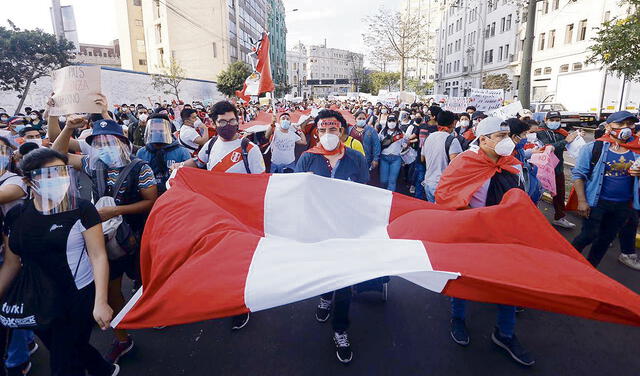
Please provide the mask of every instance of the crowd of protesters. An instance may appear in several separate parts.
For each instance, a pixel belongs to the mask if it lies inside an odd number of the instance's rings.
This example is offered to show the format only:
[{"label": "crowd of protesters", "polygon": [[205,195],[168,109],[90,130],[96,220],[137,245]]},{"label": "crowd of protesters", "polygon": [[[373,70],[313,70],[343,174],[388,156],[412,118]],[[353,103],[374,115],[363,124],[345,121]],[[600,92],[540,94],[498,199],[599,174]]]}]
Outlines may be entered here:
[{"label": "crowd of protesters", "polygon": [[[40,296],[44,308],[51,299],[60,298],[59,308],[35,313],[47,324],[28,329],[2,329],[0,340],[8,375],[26,375],[32,366],[29,357],[38,349],[35,336],[49,349],[51,375],[118,375],[118,360],[134,348],[134,338],[124,330],[113,330],[113,345],[102,355],[88,342],[95,324],[107,331],[113,315],[124,307],[123,277],[133,280],[135,288],[140,287],[140,243],[146,220],[157,198],[168,189],[167,182],[174,170],[184,167],[247,174],[309,172],[326,177],[368,184],[446,205],[445,192],[456,191],[452,181],[466,175],[465,164],[472,163],[497,166],[495,175],[477,183],[460,209],[497,205],[509,189],[524,189],[535,205],[543,198],[543,188],[531,159],[535,154],[553,152],[561,161],[555,169],[557,193],[552,199],[555,215],[552,225],[570,229],[576,226],[566,218],[564,151],[581,133],[563,129],[560,113],[550,112],[538,123],[527,109],[511,119],[492,118],[470,105],[463,113],[452,113],[433,103],[396,104],[388,105],[356,99],[275,103],[274,107],[223,101],[209,105],[176,101],[148,105],[134,104],[109,105],[107,97],[96,100],[102,113],[49,116],[50,98],[43,110],[29,108],[14,117],[0,108],[0,201],[4,238],[0,276],[0,296],[15,292],[14,280],[28,269],[36,282],[50,286],[51,296]],[[634,245],[638,225],[640,164],[636,163],[640,152],[638,118],[625,110],[610,116],[597,132],[596,140],[581,147],[573,173],[575,210],[584,217],[581,233],[572,242],[579,252],[591,245],[586,259],[597,267],[612,242],[619,236],[621,251],[619,262],[640,271],[640,261]],[[314,317],[321,323],[331,320],[337,358],[346,364],[354,358],[348,335],[351,294],[363,289],[378,289],[386,295],[389,278],[383,278],[321,295]],[[498,306],[497,324],[490,339],[519,363],[531,367],[535,359],[520,343],[515,333],[517,307]],[[461,346],[470,344],[465,318],[466,301],[451,299],[451,338]],[[249,133],[242,126],[257,119],[260,113],[270,114],[265,130]],[[232,318],[232,329],[239,330],[249,323],[249,313]],[[294,123],[293,112],[308,112]]]}]

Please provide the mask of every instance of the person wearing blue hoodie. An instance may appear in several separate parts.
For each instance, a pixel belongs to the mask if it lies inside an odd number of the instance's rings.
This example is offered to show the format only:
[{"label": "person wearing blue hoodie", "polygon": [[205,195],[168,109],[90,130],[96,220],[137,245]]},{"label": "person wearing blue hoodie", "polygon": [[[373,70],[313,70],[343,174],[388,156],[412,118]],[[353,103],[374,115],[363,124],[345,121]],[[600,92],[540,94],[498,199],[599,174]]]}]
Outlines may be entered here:
[{"label": "person wearing blue hoodie", "polygon": [[509,135],[516,145],[514,155],[522,164],[524,180],[525,190],[533,202],[536,206],[543,193],[543,189],[541,184],[537,177],[537,167],[529,162],[529,160],[535,149],[525,149],[525,146],[528,142],[528,136],[531,126],[528,124],[516,118],[512,118],[505,121],[509,127],[510,131]]},{"label": "person wearing blue hoodie", "polygon": [[180,145],[172,136],[170,118],[165,114],[154,114],[149,117],[145,130],[145,146],[138,151],[136,156],[149,164],[153,171],[158,183],[158,193],[160,194],[166,191],[166,183],[171,174],[170,167],[176,163],[180,163],[189,160],[191,156],[188,150]]},{"label": "person wearing blue hoodie", "polygon": [[361,142],[363,146],[367,163],[370,169],[375,169],[379,163],[381,148],[381,143],[375,128],[367,124],[367,113],[360,111],[355,114],[356,124],[349,127],[348,130],[348,135]]}]

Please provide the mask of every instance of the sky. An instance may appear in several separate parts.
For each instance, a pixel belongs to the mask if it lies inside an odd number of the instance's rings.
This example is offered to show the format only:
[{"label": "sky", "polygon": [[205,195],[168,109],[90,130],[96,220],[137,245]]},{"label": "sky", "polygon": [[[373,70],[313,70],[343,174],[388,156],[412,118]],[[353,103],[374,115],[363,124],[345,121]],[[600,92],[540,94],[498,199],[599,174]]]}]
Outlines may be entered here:
[{"label": "sky", "polygon": [[[362,53],[366,52],[361,36],[365,31],[365,24],[361,19],[374,12],[381,6],[394,10],[399,7],[400,0],[284,0],[288,33],[286,41],[289,49],[300,41],[305,44],[323,44],[326,37],[327,47],[346,49]],[[73,5],[77,24],[79,40],[82,43],[109,44],[118,37],[115,6],[115,0],[61,0],[61,5]],[[53,32],[49,10],[51,0],[1,0],[12,4],[3,8],[0,25],[7,26],[6,20],[10,19],[19,27],[25,29],[40,28],[49,32]],[[180,0],[186,4],[190,0]]]}]

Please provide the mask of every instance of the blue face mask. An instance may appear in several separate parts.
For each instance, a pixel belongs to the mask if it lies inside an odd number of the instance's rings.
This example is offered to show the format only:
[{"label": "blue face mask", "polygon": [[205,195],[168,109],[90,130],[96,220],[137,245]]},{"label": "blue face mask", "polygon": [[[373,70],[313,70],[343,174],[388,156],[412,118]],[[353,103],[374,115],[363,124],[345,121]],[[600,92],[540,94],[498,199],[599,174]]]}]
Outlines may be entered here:
[{"label": "blue face mask", "polygon": [[360,120],[360,119],[356,121],[356,125],[359,127],[364,127],[366,124],[366,120]]},{"label": "blue face mask", "polygon": [[282,129],[287,130],[290,128],[291,122],[288,120],[282,120],[280,125]]},{"label": "blue face mask", "polygon": [[561,122],[547,122],[546,124],[548,128],[552,130],[556,130],[560,128],[561,126]]},{"label": "blue face mask", "polygon": [[121,158],[120,159],[121,152],[119,147],[115,146],[106,146],[100,148],[99,153],[99,159],[104,162],[107,166],[111,167],[115,167],[115,165],[119,163]]},{"label": "blue face mask", "polygon": [[24,124],[19,124],[15,126],[15,131],[19,133],[26,127]]}]

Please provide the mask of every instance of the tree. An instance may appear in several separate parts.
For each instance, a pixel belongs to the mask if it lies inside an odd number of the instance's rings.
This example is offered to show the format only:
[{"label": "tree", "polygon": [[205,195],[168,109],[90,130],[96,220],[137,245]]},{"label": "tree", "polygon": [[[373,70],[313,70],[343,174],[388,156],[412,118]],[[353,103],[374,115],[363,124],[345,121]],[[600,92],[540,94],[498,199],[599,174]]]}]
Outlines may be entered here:
[{"label": "tree", "polygon": [[412,91],[416,93],[418,95],[427,95],[434,86],[433,82],[424,82],[420,80],[416,79],[409,79],[406,84],[407,88]]},{"label": "tree", "polygon": [[491,74],[483,76],[483,88],[488,89],[497,89],[510,90],[512,85],[512,81],[507,74]]},{"label": "tree", "polygon": [[74,58],[73,51],[76,47],[66,39],[58,40],[55,35],[46,33],[40,29],[32,30],[22,30],[18,28],[9,20],[10,28],[0,27],[0,89],[6,91],[13,90],[19,92],[19,101],[15,113],[19,113],[23,105],[31,85],[41,78],[49,75],[51,71],[70,65]]},{"label": "tree", "polygon": [[360,92],[365,93],[371,93],[373,90],[373,84],[371,78],[371,73],[366,72],[368,71],[363,70],[362,80],[360,83]]},{"label": "tree", "polygon": [[157,90],[162,90],[163,93],[167,95],[174,95],[178,101],[180,99],[179,95],[180,91],[179,87],[181,83],[185,78],[185,74],[184,70],[178,62],[173,58],[171,58],[169,67],[164,69],[164,74],[152,74],[151,77],[153,87]]},{"label": "tree", "polygon": [[230,65],[227,69],[219,73],[217,79],[217,87],[219,91],[229,97],[235,96],[235,92],[242,89],[245,81],[252,72],[251,67],[241,61],[236,61]]},{"label": "tree", "polygon": [[591,54],[586,63],[602,64],[608,67],[608,69],[620,75],[624,75],[626,79],[636,80],[640,80],[640,57],[634,47],[640,44],[640,0],[624,0],[623,3],[628,4],[630,8],[623,18],[613,18],[612,20],[606,21],[597,29],[596,37],[592,39],[595,43],[590,48]]},{"label": "tree", "polygon": [[370,76],[372,84],[372,88],[371,93],[377,95],[380,89],[385,89],[391,91],[393,87],[397,85],[401,77],[401,73],[397,72],[373,72]]},{"label": "tree", "polygon": [[380,7],[376,14],[367,17],[363,20],[368,23],[367,28],[367,33],[363,34],[363,39],[366,45],[368,45],[374,54],[374,61],[380,61],[386,65],[387,59],[400,62],[400,91],[404,90],[405,86],[405,63],[407,59],[414,58],[422,60],[428,60],[430,51],[424,49],[424,40],[422,31],[425,29],[425,19],[419,15],[403,14],[399,12],[392,12]]}]

